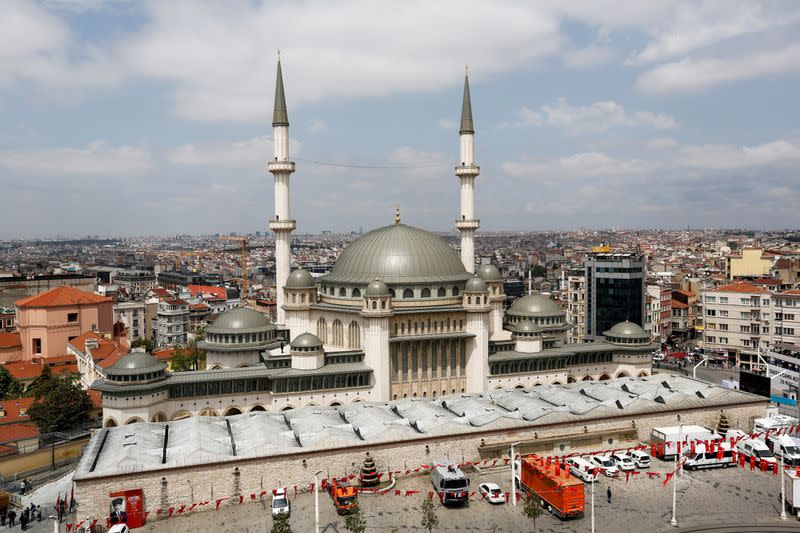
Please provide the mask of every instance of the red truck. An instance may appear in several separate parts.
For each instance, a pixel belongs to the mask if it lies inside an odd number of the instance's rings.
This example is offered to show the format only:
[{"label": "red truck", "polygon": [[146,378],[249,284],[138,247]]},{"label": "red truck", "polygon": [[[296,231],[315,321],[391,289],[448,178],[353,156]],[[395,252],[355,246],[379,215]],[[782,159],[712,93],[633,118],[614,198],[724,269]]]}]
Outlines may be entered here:
[{"label": "red truck", "polygon": [[357,498],[357,489],[351,485],[346,481],[341,481],[334,478],[328,485],[327,489],[331,497],[338,514],[343,515],[354,511],[358,507]]},{"label": "red truck", "polygon": [[543,507],[560,519],[579,518],[583,516],[585,507],[584,490],[584,483],[578,479],[570,475],[568,468],[559,468],[557,473],[555,464],[540,464],[539,458],[531,457],[516,462],[516,477],[517,485],[522,489],[531,493],[533,498],[539,498]]}]

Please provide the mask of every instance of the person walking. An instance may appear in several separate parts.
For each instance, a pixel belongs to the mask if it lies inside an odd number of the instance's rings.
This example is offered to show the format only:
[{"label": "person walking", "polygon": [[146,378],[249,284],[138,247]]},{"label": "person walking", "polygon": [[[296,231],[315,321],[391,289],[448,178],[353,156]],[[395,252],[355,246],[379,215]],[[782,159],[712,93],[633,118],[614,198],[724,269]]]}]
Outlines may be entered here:
[{"label": "person walking", "polygon": [[8,519],[9,527],[12,527],[16,525],[16,513],[13,509],[8,512]]},{"label": "person walking", "polygon": [[20,518],[21,531],[25,531],[27,528],[29,513],[29,512],[27,508],[21,513]]},{"label": "person walking", "polygon": [[0,509],[0,526],[4,527],[6,524],[7,511],[6,509],[2,509],[1,511]]},{"label": "person walking", "polygon": [[607,488],[607,493],[608,503],[611,503],[612,499],[612,492],[610,487]]}]

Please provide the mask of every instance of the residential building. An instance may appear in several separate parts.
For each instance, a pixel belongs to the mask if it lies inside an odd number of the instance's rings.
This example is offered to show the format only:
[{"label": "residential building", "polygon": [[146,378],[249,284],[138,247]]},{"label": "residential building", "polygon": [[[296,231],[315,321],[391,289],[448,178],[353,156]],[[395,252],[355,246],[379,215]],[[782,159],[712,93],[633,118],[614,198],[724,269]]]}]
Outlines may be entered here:
[{"label": "residential building", "polygon": [[23,351],[23,359],[29,361],[36,357],[45,357],[65,354],[68,341],[88,331],[96,331],[113,334],[113,303],[111,299],[67,286],[61,286],[48,291],[16,302],[17,308],[18,325]]},{"label": "residential building", "polygon": [[115,322],[121,322],[126,329],[129,341],[132,342],[146,338],[147,324],[145,317],[146,304],[142,301],[123,301],[114,304],[114,314]]},{"label": "residential building", "polygon": [[4,332],[0,331],[0,363],[5,363],[11,361],[22,360],[22,346],[19,333],[15,332]]},{"label": "residential building", "polygon": [[13,307],[17,300],[24,299],[63,286],[69,286],[82,291],[91,292],[95,291],[96,280],[94,276],[80,273],[70,273],[66,274],[49,274],[26,276],[6,276],[0,277],[0,307]]},{"label": "residential building", "polygon": [[567,343],[580,343],[586,340],[585,332],[586,322],[586,274],[585,269],[570,269],[566,274],[567,322],[573,326],[567,332]]},{"label": "residential building", "polygon": [[106,378],[105,369],[113,364],[120,358],[128,353],[128,348],[95,332],[89,331],[71,340],[67,345],[67,353],[75,357],[82,387],[87,390],[95,380]]},{"label": "residential building", "polygon": [[585,313],[586,319],[586,339],[596,339],[601,337],[603,332],[609,329],[619,322],[630,321],[640,326],[644,325],[645,301],[644,296],[645,290],[644,286],[645,272],[643,256],[638,253],[592,253],[587,255],[585,266],[586,287],[585,291],[586,305]]},{"label": "residential building", "polygon": [[749,279],[768,276],[776,258],[776,254],[762,249],[752,248],[743,248],[740,252],[731,254],[726,257],[726,273],[728,280]]},{"label": "residential building", "polygon": [[16,312],[14,308],[0,308],[0,332],[12,332],[16,331]]},{"label": "residential building", "polygon": [[705,317],[703,341],[706,349],[725,355],[730,363],[749,370],[764,368],[757,356],[759,349],[768,347],[770,331],[771,295],[768,290],[747,281],[737,282],[702,291],[702,295]]},{"label": "residential building", "polygon": [[129,298],[138,299],[144,296],[150,289],[154,288],[157,284],[156,276],[154,272],[146,270],[137,270],[132,269],[128,270],[120,270],[115,273],[112,280]]},{"label": "residential building", "polygon": [[180,299],[168,299],[159,302],[158,305],[155,335],[157,346],[162,347],[167,346],[182,345],[186,344],[188,340],[190,311],[188,303],[184,300]]},{"label": "residential building", "polygon": [[208,321],[212,314],[211,309],[208,304],[202,302],[198,303],[189,304],[189,318],[190,322],[189,327],[189,332],[193,335],[195,335],[204,329],[208,325]]}]

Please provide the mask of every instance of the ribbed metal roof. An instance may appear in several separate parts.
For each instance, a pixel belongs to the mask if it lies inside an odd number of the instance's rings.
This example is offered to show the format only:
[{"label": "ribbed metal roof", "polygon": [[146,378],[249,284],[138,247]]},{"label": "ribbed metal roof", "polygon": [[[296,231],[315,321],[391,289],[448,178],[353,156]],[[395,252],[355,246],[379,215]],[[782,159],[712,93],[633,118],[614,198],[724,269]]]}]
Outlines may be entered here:
[{"label": "ribbed metal roof", "polygon": [[643,339],[650,340],[650,335],[639,325],[629,321],[625,321],[617,324],[603,333],[603,336],[620,338]]},{"label": "ribbed metal roof", "polygon": [[459,134],[470,133],[474,133],[474,129],[471,105],[471,102],[469,86],[468,75],[465,75],[463,99],[462,104],[462,111]]},{"label": "ribbed metal roof", "polygon": [[221,334],[259,332],[267,330],[274,329],[275,327],[264,314],[251,308],[243,307],[231,309],[223,312],[207,329],[207,333],[223,333]]},{"label": "ribbed metal roof", "polygon": [[306,332],[299,335],[293,340],[291,342],[291,348],[320,348],[323,346],[323,342],[315,335],[308,332]]},{"label": "ribbed metal roof", "polygon": [[143,351],[134,351],[122,357],[106,370],[107,375],[136,375],[163,371],[167,365],[159,361],[151,355]]},{"label": "ribbed metal roof", "polygon": [[465,286],[464,292],[481,293],[487,292],[487,288],[486,284],[483,279],[476,275],[468,280]]},{"label": "ribbed metal roof", "polygon": [[316,285],[313,276],[307,271],[303,269],[297,269],[290,273],[284,287],[292,289],[310,289],[315,288]]},{"label": "ribbed metal roof", "polygon": [[498,282],[502,281],[502,277],[500,272],[494,265],[490,264],[482,264],[477,271],[477,275],[487,282]]},{"label": "ribbed metal roof", "polygon": [[282,75],[281,63],[278,59],[275,95],[273,117],[273,126],[288,126],[289,124]]},{"label": "ribbed metal roof", "polygon": [[369,283],[377,278],[388,284],[415,283],[465,282],[473,276],[465,270],[457,252],[441,238],[427,231],[402,224],[395,224],[371,231],[357,239],[343,251],[330,273],[321,278],[322,283]]}]

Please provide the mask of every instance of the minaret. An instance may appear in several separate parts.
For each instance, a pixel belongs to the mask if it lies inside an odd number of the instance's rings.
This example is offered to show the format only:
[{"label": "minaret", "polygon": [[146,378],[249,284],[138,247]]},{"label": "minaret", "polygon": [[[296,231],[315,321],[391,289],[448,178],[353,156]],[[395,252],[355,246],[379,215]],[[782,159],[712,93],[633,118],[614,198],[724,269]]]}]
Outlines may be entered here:
[{"label": "minaret", "polygon": [[480,221],[474,218],[474,183],[481,170],[475,163],[474,146],[474,131],[468,77],[465,73],[461,121],[459,134],[460,146],[460,163],[455,169],[455,174],[460,180],[460,190],[461,206],[460,217],[456,222],[456,227],[461,233],[461,258],[465,268],[469,272],[474,272],[474,237],[476,229],[480,226]]},{"label": "minaret", "polygon": [[285,312],[283,308],[285,297],[283,288],[288,278],[290,271],[290,234],[296,228],[296,223],[290,216],[289,184],[291,175],[295,169],[295,163],[289,160],[288,126],[289,126],[282,75],[281,64],[279,55],[278,59],[273,118],[274,160],[270,161],[267,166],[269,172],[273,174],[275,181],[275,218],[269,222],[269,227],[275,234],[276,289],[277,299],[277,324],[285,324]]}]

